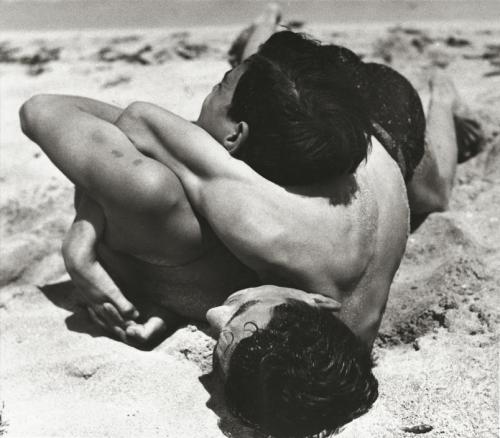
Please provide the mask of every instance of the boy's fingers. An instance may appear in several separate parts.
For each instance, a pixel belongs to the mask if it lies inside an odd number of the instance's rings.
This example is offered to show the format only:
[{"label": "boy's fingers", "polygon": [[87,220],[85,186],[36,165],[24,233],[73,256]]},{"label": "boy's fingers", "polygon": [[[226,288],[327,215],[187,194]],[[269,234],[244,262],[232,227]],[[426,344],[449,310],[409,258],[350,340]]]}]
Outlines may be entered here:
[{"label": "boy's fingers", "polygon": [[159,335],[165,330],[166,326],[165,321],[161,318],[157,316],[152,316],[143,324],[135,324],[128,327],[127,326],[126,333],[128,336],[141,343],[150,341],[155,337]]},{"label": "boy's fingers", "polygon": [[88,307],[89,313],[94,322],[100,326],[104,330],[109,333],[113,333],[117,337],[123,342],[126,342],[126,335],[124,330],[118,325],[114,321],[114,317],[110,316],[105,306],[106,305],[98,305],[93,307]]},{"label": "boy's fingers", "polygon": [[122,342],[127,343],[127,336],[125,330],[124,331],[121,327],[115,326],[113,329],[114,334],[119,338]]},{"label": "boy's fingers", "polygon": [[88,306],[87,308],[89,315],[93,322],[102,328],[102,329],[107,331],[108,329],[107,325],[100,319],[94,310],[91,306]]},{"label": "boy's fingers", "polygon": [[340,310],[341,308],[341,304],[335,301],[331,303],[329,303],[324,305],[324,308],[328,310]]},{"label": "boy's fingers", "polygon": [[83,288],[76,288],[83,300],[87,302],[89,306],[93,306],[95,308],[102,305],[104,301],[108,301],[113,306],[120,316],[121,320],[126,319],[136,319],[139,317],[139,313],[133,304],[128,301],[119,291],[113,291],[105,293],[96,293],[93,291],[87,291]]},{"label": "boy's fingers", "polygon": [[104,303],[103,306],[104,311],[108,314],[108,321],[112,320],[113,324],[111,328],[116,336],[122,341],[125,342],[127,341],[127,337],[124,329],[127,325],[132,323],[132,321],[125,321],[116,309],[111,303]]},{"label": "boy's fingers", "polygon": [[102,304],[102,306],[108,317],[109,318],[107,319],[112,321],[114,325],[124,326],[125,325],[125,321],[124,320],[113,304],[107,302]]},{"label": "boy's fingers", "polygon": [[113,319],[108,313],[105,309],[103,304],[97,304],[92,306],[93,309],[96,314],[105,325],[108,331],[111,331],[115,323]]},{"label": "boy's fingers", "polygon": [[339,310],[341,307],[341,303],[340,303],[332,298],[318,294],[313,294],[313,298],[316,304],[321,307],[328,310]]},{"label": "boy's fingers", "polygon": [[135,307],[135,306],[126,299],[121,292],[117,291],[111,291],[108,295],[109,300],[113,303],[116,309],[124,319],[135,319],[140,315]]}]

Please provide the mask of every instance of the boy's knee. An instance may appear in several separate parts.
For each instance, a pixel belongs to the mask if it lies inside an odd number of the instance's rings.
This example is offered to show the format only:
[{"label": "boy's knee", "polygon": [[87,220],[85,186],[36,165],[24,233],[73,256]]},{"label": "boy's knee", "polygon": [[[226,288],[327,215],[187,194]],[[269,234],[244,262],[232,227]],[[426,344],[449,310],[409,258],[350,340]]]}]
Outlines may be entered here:
[{"label": "boy's knee", "polygon": [[430,191],[429,200],[429,212],[442,212],[447,210],[449,205],[452,184],[448,183],[447,179],[440,178],[429,191]]},{"label": "boy's knee", "polygon": [[426,178],[418,177],[413,179],[408,186],[408,195],[410,206],[411,214],[426,214],[434,212],[442,212],[448,209],[452,187],[452,183],[448,179],[435,175],[430,175]]}]

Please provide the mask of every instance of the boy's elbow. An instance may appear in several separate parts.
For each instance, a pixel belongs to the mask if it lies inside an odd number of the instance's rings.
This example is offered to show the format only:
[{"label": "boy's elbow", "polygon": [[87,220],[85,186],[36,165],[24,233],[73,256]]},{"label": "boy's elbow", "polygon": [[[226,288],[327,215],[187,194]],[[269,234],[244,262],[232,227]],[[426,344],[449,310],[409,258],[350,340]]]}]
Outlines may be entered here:
[{"label": "boy's elbow", "polygon": [[128,105],[123,111],[119,119],[124,119],[137,121],[142,119],[145,112],[148,108],[148,104],[144,102],[139,101],[135,101]]},{"label": "boy's elbow", "polygon": [[146,102],[140,101],[134,101],[126,107],[125,111],[135,116],[139,116],[150,104]]},{"label": "boy's elbow", "polygon": [[40,94],[32,97],[25,102],[21,107],[19,111],[19,114],[22,132],[30,138],[32,138],[35,134],[37,125],[39,124],[48,111],[48,107],[52,96],[44,94]]},{"label": "boy's elbow", "polygon": [[36,118],[36,114],[38,113],[38,96],[33,96],[24,103],[21,107],[19,111],[20,124],[22,131],[26,136],[31,137],[32,132],[33,122]]}]

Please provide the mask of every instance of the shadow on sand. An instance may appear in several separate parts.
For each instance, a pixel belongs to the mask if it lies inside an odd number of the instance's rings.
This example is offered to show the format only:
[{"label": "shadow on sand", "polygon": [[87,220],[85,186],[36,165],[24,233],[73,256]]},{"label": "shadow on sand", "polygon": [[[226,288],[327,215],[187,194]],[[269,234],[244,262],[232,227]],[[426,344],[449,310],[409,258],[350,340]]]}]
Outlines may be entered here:
[{"label": "shadow on sand", "polygon": [[[96,325],[90,318],[87,309],[87,305],[77,292],[76,288],[71,281],[65,281],[46,285],[39,288],[43,293],[55,306],[74,313],[65,319],[66,326],[70,331],[87,334],[93,337],[107,337],[122,343],[122,341],[112,334]],[[132,342],[127,342],[129,346],[145,351],[149,351],[155,348],[163,342],[175,330],[173,329],[159,336],[144,344]],[[142,323],[144,320],[139,318],[138,322]],[[175,329],[180,328],[177,325]],[[142,307],[139,307],[140,312]]]},{"label": "shadow on sand", "polygon": [[74,332],[87,334],[93,337],[111,337],[102,329],[93,323],[89,316],[84,302],[78,294],[75,287],[71,281],[65,281],[46,285],[39,287],[43,294],[55,305],[60,308],[64,309],[73,313],[65,319],[65,323],[68,329]]},{"label": "shadow on sand", "polygon": [[[68,330],[79,333],[87,334],[93,337],[113,337],[92,322],[88,314],[85,303],[78,293],[75,287],[71,281],[62,281],[62,282],[44,285],[40,289],[50,302],[56,306],[73,313],[66,318],[65,322]],[[207,402],[206,406],[214,412],[219,419],[218,424],[220,429],[225,436],[235,436],[241,438],[265,438],[266,436],[245,426],[236,418],[230,413],[225,402],[222,379],[215,373],[211,372],[200,376],[199,380],[210,395],[210,399]],[[191,321],[190,323],[195,325],[203,332],[208,335],[209,330],[205,324],[201,324]],[[164,338],[157,342],[146,347],[138,346],[137,348],[144,350],[149,350],[156,347]]]},{"label": "shadow on sand", "polygon": [[228,437],[249,438],[265,438],[268,436],[243,425],[241,421],[234,417],[228,410],[225,400],[223,388],[223,383],[221,379],[215,372],[213,372],[202,375],[199,379],[205,389],[210,394],[210,398],[205,405],[214,412],[219,419],[218,421],[218,425],[223,434]]}]

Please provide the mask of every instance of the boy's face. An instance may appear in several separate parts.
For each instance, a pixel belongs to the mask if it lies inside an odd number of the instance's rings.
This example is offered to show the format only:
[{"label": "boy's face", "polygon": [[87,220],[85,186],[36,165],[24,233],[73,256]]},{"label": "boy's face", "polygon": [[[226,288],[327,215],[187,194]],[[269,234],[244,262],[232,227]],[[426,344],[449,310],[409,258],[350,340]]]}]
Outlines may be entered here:
[{"label": "boy's face", "polygon": [[230,107],[235,89],[241,76],[246,71],[246,64],[240,64],[240,65],[226,72],[222,80],[214,86],[211,92],[205,99],[202,105],[201,111],[198,119],[197,124],[204,129],[218,141],[223,144],[225,138],[233,133],[235,122],[228,117],[228,111]]},{"label": "boy's face", "polygon": [[214,353],[214,360],[221,372],[224,380],[227,376],[231,355],[239,342],[243,339],[252,335],[256,330],[265,328],[272,318],[274,310],[277,306],[285,304],[290,300],[300,301],[311,306],[329,309],[334,312],[340,308],[340,304],[331,298],[316,294],[308,293],[295,289],[270,286],[262,286],[237,292],[228,297],[222,305],[211,309],[207,313],[206,317],[213,330],[219,335],[217,344]]}]

